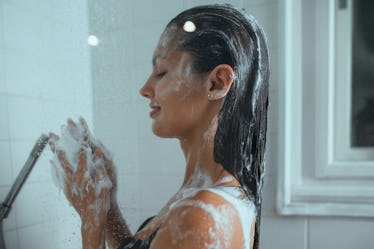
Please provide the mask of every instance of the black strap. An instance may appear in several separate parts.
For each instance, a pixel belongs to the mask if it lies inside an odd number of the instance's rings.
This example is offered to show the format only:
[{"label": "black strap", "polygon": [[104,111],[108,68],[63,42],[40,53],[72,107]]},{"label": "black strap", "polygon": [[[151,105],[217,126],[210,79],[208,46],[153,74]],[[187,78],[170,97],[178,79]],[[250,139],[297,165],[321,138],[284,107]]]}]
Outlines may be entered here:
[{"label": "black strap", "polygon": [[[150,237],[144,240],[133,238],[135,237],[130,237],[125,240],[120,246],[118,249],[149,249],[150,247],[150,245],[153,239],[156,235],[158,231],[158,229],[152,233]],[[141,225],[137,231],[139,232],[141,230],[156,216],[153,216],[144,221]]]}]

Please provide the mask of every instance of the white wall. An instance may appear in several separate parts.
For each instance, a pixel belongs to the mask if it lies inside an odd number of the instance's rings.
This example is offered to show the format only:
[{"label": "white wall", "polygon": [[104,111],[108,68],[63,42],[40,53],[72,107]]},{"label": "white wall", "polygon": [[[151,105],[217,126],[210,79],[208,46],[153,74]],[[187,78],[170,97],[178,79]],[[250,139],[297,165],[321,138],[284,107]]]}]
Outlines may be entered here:
[{"label": "white wall", "polygon": [[[85,116],[92,124],[92,91],[90,85],[90,63],[87,42],[87,20],[85,3],[81,1],[36,1],[8,0],[0,0],[0,200],[3,201],[11,185],[17,176],[39,135],[50,131],[59,132],[60,125],[70,116],[75,118],[79,115]],[[79,230],[80,226],[78,218],[65,199],[63,193],[59,193],[52,180],[49,162],[51,155],[48,147],[33,170],[18,196],[9,215],[4,224],[5,240],[8,249],[45,248],[56,248],[56,244],[63,248],[80,248]]]}]

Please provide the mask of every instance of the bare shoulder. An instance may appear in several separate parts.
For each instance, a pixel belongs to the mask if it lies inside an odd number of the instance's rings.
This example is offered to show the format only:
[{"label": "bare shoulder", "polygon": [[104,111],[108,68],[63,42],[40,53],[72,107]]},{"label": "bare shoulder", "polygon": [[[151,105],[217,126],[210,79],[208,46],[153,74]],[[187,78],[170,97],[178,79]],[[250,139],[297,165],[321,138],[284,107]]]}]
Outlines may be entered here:
[{"label": "bare shoulder", "polygon": [[193,196],[180,201],[173,206],[168,216],[158,232],[151,245],[151,249],[155,249],[178,248],[182,249],[201,248],[212,248],[227,249],[242,248],[244,240],[240,216],[235,206],[224,198],[217,194],[208,190],[201,190]]}]

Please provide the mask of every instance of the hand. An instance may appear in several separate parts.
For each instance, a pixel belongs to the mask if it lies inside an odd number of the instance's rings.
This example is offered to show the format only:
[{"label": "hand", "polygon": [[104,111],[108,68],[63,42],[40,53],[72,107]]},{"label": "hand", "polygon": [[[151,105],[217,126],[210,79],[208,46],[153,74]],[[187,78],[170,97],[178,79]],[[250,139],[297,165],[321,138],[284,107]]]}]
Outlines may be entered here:
[{"label": "hand", "polygon": [[[104,162],[106,171],[112,184],[110,191],[110,208],[107,215],[106,227],[105,232],[106,230],[105,238],[109,247],[112,248],[118,248],[126,239],[132,235],[122,215],[118,206],[116,197],[117,191],[117,178],[116,169],[113,163],[111,155],[108,151],[100,141],[94,139],[89,131],[88,126],[84,119],[80,118],[79,122],[83,128],[83,132],[86,140],[90,146],[93,152],[100,148],[104,153]],[[74,127],[78,126],[72,120],[68,120],[69,126]]]},{"label": "hand", "polygon": [[[104,161],[106,171],[112,184],[112,186],[110,192],[110,202],[112,205],[116,205],[117,201],[116,196],[118,187],[117,182],[117,178],[116,169],[113,163],[112,158],[109,152],[102,143],[98,140],[94,139],[90,132],[87,124],[85,120],[81,117],[79,120],[80,124],[83,128],[83,132],[85,137],[85,139],[93,151],[95,151],[99,149],[103,151]],[[77,125],[70,118],[68,121],[68,125],[74,128],[75,127],[76,129]]]},{"label": "hand", "polygon": [[111,182],[106,172],[104,154],[103,150],[99,148],[92,149],[90,145],[91,143],[89,139],[91,137],[85,123],[85,127],[76,125],[70,118],[67,126],[63,126],[61,131],[62,133],[62,140],[57,135],[50,133],[50,140],[49,144],[53,152],[56,156],[54,161],[51,161],[58,174],[57,175],[60,185],[63,189],[67,198],[80,215],[82,219],[87,219],[90,217],[100,217],[100,213],[106,213],[109,208]]},{"label": "hand", "polygon": [[105,224],[107,212],[109,209],[109,199],[110,183],[108,180],[103,162],[103,154],[99,149],[95,151],[93,161],[96,165],[92,168],[91,173],[88,167],[86,151],[82,149],[79,155],[78,164],[76,172],[73,171],[71,166],[67,160],[65,152],[61,150],[56,151],[59,160],[65,172],[66,176],[64,191],[67,198],[72,205],[76,210],[84,223],[101,227]]}]

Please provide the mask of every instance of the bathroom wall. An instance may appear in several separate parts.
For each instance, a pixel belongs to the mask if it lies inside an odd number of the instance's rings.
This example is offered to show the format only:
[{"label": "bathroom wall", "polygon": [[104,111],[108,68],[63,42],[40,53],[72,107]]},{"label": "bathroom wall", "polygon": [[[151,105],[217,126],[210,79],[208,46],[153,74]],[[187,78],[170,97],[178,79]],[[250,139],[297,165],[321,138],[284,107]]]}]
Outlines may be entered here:
[{"label": "bathroom wall", "polygon": [[[92,91],[90,85],[90,62],[87,40],[88,30],[86,1],[66,0],[62,1],[52,0],[40,1],[0,0],[0,198],[2,202],[27,158],[37,138],[42,134],[50,131],[59,132],[60,125],[70,116],[75,118],[82,114],[92,125]],[[45,248],[80,248],[80,227],[79,220],[61,192],[57,189],[52,181],[49,159],[51,155],[48,147],[38,162],[18,196],[9,215],[4,224],[5,240],[8,249]]]},{"label": "bathroom wall", "polygon": [[367,249],[374,249],[374,219],[342,217],[314,217],[292,216],[284,217],[277,214],[275,209],[277,172],[278,115],[283,115],[277,111],[279,94],[278,84],[280,63],[280,42],[284,37],[281,32],[282,0],[248,0],[222,1],[166,0],[159,3],[144,0],[123,2],[111,0],[104,2],[90,2],[90,32],[98,34],[102,44],[92,49],[94,113],[95,132],[113,153],[119,172],[119,201],[130,226],[134,231],[146,217],[156,214],[159,209],[181,184],[184,171],[184,160],[177,141],[157,138],[151,132],[151,121],[148,115],[149,110],[148,101],[140,96],[138,91],[150,73],[152,53],[159,36],[167,22],[181,10],[195,5],[228,2],[240,8],[244,8],[256,17],[267,33],[271,64],[270,94],[271,100],[269,113],[268,152],[267,174],[264,190],[263,213],[261,232],[261,249],[279,248],[298,249],[328,249],[333,248],[346,249],[350,248]]}]

